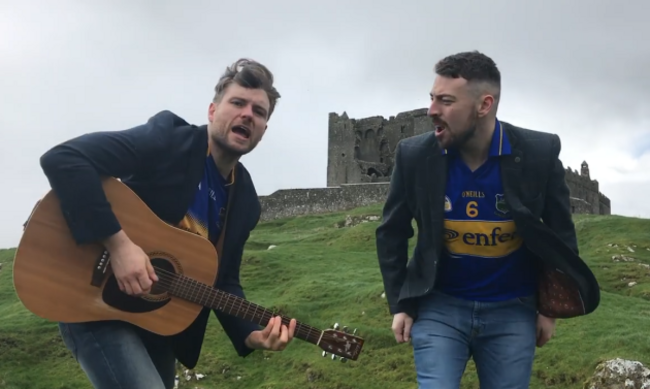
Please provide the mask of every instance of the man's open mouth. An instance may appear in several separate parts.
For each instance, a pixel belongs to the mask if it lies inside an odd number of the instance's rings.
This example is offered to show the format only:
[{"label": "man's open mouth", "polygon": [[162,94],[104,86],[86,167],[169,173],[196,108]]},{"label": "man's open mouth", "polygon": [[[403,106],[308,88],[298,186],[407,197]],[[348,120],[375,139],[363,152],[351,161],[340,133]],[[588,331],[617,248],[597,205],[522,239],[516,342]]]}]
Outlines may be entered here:
[{"label": "man's open mouth", "polygon": [[232,127],[232,132],[233,132],[238,135],[247,139],[250,137],[250,130],[245,126],[241,125],[237,125]]}]

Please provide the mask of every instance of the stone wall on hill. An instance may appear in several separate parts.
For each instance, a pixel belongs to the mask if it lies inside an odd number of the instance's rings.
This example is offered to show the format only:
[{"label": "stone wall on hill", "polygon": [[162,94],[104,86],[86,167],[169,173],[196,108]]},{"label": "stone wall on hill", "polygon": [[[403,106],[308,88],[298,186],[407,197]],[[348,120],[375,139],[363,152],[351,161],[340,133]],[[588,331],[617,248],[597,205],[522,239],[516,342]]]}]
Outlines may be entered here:
[{"label": "stone wall on hill", "polygon": [[305,189],[295,189],[279,190],[268,196],[260,196],[260,201],[262,208],[261,220],[267,220],[304,215],[323,213],[342,211],[354,208],[384,202],[388,188],[388,183],[373,183],[371,184],[343,184],[336,187]]}]

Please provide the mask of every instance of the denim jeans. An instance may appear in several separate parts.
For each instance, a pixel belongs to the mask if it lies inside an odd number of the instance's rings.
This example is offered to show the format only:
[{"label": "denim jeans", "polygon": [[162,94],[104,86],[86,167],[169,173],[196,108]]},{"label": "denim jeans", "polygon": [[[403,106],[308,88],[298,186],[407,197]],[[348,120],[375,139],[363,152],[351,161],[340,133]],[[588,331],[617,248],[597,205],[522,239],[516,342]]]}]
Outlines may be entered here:
[{"label": "denim jeans", "polygon": [[420,389],[439,388],[451,389],[458,388],[468,360],[472,357],[476,366],[481,389],[527,389],[529,385],[536,344],[536,300],[534,296],[513,299],[500,302],[477,302],[460,299],[438,292],[421,299],[418,316],[412,327],[411,334],[418,383]]},{"label": "denim jeans", "polygon": [[101,322],[75,323],[59,323],[59,329],[64,343],[78,362],[95,389],[173,389],[175,381],[175,358],[170,344],[162,337],[145,331],[128,323],[117,321],[105,321]]}]

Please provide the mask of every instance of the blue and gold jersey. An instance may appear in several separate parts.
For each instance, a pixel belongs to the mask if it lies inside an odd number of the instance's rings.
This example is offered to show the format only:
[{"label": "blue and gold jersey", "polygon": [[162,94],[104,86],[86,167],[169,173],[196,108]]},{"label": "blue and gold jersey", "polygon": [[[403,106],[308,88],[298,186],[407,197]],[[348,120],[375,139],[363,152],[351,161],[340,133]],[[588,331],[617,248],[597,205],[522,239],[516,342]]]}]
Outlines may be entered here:
[{"label": "blue and gold jersey", "polygon": [[478,301],[498,301],[535,293],[537,274],[534,259],[527,256],[522,238],[518,234],[506,204],[501,180],[499,156],[511,153],[510,146],[505,132],[497,121],[489,152],[488,160],[473,173],[454,150],[443,150],[449,159],[445,201],[444,240],[445,248],[438,275],[438,289],[443,292],[461,298]]},{"label": "blue and gold jersey", "polygon": [[203,177],[199,184],[193,201],[189,209],[183,219],[178,223],[178,227],[202,236],[208,239],[214,244],[216,244],[223,226],[228,196],[228,187],[234,183],[234,169],[231,174],[229,183],[225,180],[218,170],[213,159],[208,149],[205,165]]}]

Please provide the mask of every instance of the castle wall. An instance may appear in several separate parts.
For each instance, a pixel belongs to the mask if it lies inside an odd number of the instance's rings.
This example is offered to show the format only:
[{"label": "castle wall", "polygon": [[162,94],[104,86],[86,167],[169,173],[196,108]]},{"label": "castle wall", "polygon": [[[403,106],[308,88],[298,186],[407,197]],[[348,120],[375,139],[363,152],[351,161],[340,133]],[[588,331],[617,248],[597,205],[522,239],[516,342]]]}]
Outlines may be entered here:
[{"label": "castle wall", "polygon": [[[341,115],[329,113],[329,138],[327,174],[327,188],[321,188],[280,190],[268,196],[260,196],[262,207],[262,220],[266,220],[310,214],[341,211],[361,206],[384,202],[392,170],[395,146],[402,139],[434,130],[432,122],[427,116],[427,109],[419,109],[400,113],[387,119],[377,116],[351,120],[345,112]],[[580,173],[568,167],[565,170],[565,180],[570,190],[571,213],[611,215],[611,204],[609,199],[599,191],[599,182],[590,178],[588,164],[583,162]]]},{"label": "castle wall", "polygon": [[572,171],[568,166],[565,170],[565,180],[570,188],[571,196],[572,197],[584,200],[588,204],[583,207],[584,211],[579,213],[583,213],[600,214],[600,203],[598,182],[592,180],[587,176],[581,175],[576,171]]},{"label": "castle wall", "polygon": [[599,191],[599,184],[597,180],[592,180],[589,175],[588,166],[584,161],[580,174],[579,172],[568,167],[565,170],[565,180],[570,190],[572,213],[588,214],[611,215],[611,200]]},{"label": "castle wall", "polygon": [[383,182],[380,183],[358,184],[344,184],[340,186],[324,188],[279,190],[267,196],[259,196],[262,209],[261,221],[295,216],[343,211],[354,208],[384,202],[390,184]]},{"label": "castle wall", "polygon": [[611,213],[611,203],[610,199],[603,194],[599,192],[599,214],[604,215],[610,215]]},{"label": "castle wall", "polygon": [[569,197],[570,201],[571,213],[574,214],[589,214],[592,208],[591,204],[590,204],[583,199],[574,197]]},{"label": "castle wall", "polygon": [[424,133],[433,130],[432,122],[427,116],[427,109],[418,109],[401,113],[396,116],[392,116],[387,120],[380,116],[376,116],[359,119],[350,119],[345,112],[340,116],[335,113],[330,113],[328,126],[329,136],[327,176],[327,186],[331,187],[346,183],[383,182],[389,181],[392,170],[394,150],[397,144],[401,139]]}]

